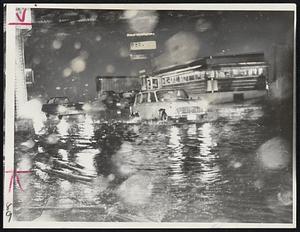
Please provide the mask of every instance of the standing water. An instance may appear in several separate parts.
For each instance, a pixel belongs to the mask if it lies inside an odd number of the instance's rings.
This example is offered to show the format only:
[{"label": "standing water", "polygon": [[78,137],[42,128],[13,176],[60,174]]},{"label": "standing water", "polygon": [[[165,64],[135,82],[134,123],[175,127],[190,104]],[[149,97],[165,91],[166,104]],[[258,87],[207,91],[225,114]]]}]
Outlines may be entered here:
[{"label": "standing water", "polygon": [[120,123],[100,123],[99,119],[90,116],[65,118],[61,120],[53,119],[46,121],[41,133],[37,133],[24,140],[23,136],[16,134],[15,145],[16,168],[20,170],[32,170],[31,174],[22,175],[20,179],[24,193],[15,185],[14,198],[14,213],[16,220],[77,221],[121,221],[188,222],[290,223],[292,220],[292,176],[289,145],[278,129],[274,124],[262,105],[233,105],[218,109],[218,120],[196,124],[181,124],[175,125],[159,123],[124,124]]}]

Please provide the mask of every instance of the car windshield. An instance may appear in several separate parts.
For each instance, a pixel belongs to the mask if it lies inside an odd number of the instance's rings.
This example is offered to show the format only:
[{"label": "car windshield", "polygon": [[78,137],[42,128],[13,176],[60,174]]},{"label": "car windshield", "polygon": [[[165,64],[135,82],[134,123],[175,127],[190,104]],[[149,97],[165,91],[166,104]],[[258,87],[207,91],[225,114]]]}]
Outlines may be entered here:
[{"label": "car windshield", "polygon": [[69,103],[69,100],[66,98],[58,98],[55,100],[56,104],[64,104]]},{"label": "car windshield", "polygon": [[188,99],[188,97],[187,93],[183,90],[159,90],[161,91],[157,91],[157,95],[158,101],[169,101],[180,100],[184,100]]}]

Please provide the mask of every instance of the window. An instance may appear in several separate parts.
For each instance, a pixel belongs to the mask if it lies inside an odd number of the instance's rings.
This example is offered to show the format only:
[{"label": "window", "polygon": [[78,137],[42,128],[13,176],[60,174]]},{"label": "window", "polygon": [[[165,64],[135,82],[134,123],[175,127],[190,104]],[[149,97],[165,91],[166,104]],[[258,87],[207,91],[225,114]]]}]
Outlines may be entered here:
[{"label": "window", "polygon": [[256,75],[255,76],[259,73],[258,72],[257,68],[253,68],[252,71],[252,75]]},{"label": "window", "polygon": [[169,78],[171,79],[170,80],[172,84],[175,83],[175,77],[173,76]]},{"label": "window", "polygon": [[180,77],[178,76],[176,76],[176,82],[179,83],[180,81]]},{"label": "window", "polygon": [[147,88],[150,89],[151,87],[151,82],[148,78],[147,83]]},{"label": "window", "polygon": [[143,95],[139,94],[138,94],[136,98],[136,104],[140,104],[141,102],[141,96]]},{"label": "window", "polygon": [[195,76],[194,75],[190,75],[189,80],[191,81],[195,80]]},{"label": "window", "polygon": [[221,78],[225,78],[225,74],[224,71],[219,71],[218,73],[218,77]]},{"label": "window", "polygon": [[157,95],[158,101],[162,102],[167,101],[175,101],[180,99],[181,100],[185,99],[189,99],[187,93],[183,90],[159,90],[161,91],[157,91]]},{"label": "window", "polygon": [[156,100],[154,92],[150,92],[150,102],[156,102]]},{"label": "window", "polygon": [[207,71],[206,74],[208,78],[210,78],[214,77],[214,71]]},{"label": "window", "polygon": [[158,88],[158,80],[157,79],[153,79],[152,82],[153,88]]},{"label": "window", "polygon": [[165,78],[160,79],[162,80],[162,85],[165,85],[166,81],[165,83]]},{"label": "window", "polygon": [[254,68],[253,71],[253,75],[257,75],[258,73],[258,72],[257,68]]},{"label": "window", "polygon": [[50,99],[48,102],[48,104],[54,104],[54,99]]},{"label": "window", "polygon": [[143,93],[142,96],[142,103],[147,103],[148,101],[148,93]]},{"label": "window", "polygon": [[200,74],[199,78],[200,77],[199,79],[204,79],[205,77],[205,72],[203,71],[202,71],[198,74]]},{"label": "window", "polygon": [[243,76],[247,76],[248,74],[248,70],[247,69],[243,69],[240,71],[240,75]]},{"label": "window", "polygon": [[226,71],[225,74],[226,77],[230,78],[234,75],[232,75],[232,71]]},{"label": "window", "polygon": [[[237,69],[233,69],[232,71],[234,76],[238,76],[239,74],[239,70]],[[225,74],[226,76],[226,71]]]},{"label": "window", "polygon": [[67,104],[69,102],[67,98],[56,98],[55,101],[56,104]]},{"label": "window", "polygon": [[264,74],[263,73],[263,68],[258,68],[258,75]]},{"label": "window", "polygon": [[167,84],[171,84],[171,82],[170,77],[167,77],[166,80]]}]

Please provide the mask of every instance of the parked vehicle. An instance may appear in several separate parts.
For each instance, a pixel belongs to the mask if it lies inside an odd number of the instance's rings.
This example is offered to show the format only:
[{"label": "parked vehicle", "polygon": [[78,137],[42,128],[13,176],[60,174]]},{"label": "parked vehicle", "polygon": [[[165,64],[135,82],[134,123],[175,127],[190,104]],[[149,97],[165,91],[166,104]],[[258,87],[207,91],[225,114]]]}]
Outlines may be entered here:
[{"label": "parked vehicle", "polygon": [[125,108],[129,108],[134,104],[135,96],[138,91],[137,91],[131,90],[133,91],[123,92],[119,94],[120,98],[120,102],[124,109]]},{"label": "parked vehicle", "polygon": [[200,99],[198,100],[191,100],[186,92],[182,89],[166,89],[162,90],[149,90],[138,93],[135,98],[134,104],[132,108],[132,115],[140,117],[142,119],[151,120],[155,119],[164,120],[170,119],[175,120],[180,120],[197,121],[202,119],[206,115],[206,111],[207,105],[205,101]]},{"label": "parked vehicle", "polygon": [[85,113],[83,110],[83,103],[71,103],[69,99],[66,97],[52,97],[54,98],[49,99],[47,103],[42,105],[42,111],[45,112],[47,117],[48,117],[51,115],[57,115],[60,120],[63,116],[70,115],[84,114]]},{"label": "parked vehicle", "polygon": [[100,96],[100,100],[105,104],[107,108],[111,109],[115,109],[120,107],[121,106],[120,101],[120,97],[116,92],[112,91],[103,91]]}]

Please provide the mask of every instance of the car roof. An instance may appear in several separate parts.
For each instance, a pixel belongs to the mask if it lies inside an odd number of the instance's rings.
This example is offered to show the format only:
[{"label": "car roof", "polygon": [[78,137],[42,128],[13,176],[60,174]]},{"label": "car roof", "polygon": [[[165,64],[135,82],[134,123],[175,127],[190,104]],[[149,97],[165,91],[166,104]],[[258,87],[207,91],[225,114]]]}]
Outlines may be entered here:
[{"label": "car roof", "polygon": [[61,96],[57,97],[53,97],[49,99],[56,98],[67,98],[69,97],[64,97]]},{"label": "car roof", "polygon": [[163,91],[168,91],[181,90],[186,91],[182,88],[178,88],[180,89],[160,89],[146,90],[138,92],[140,93],[146,93],[150,92]]},{"label": "car roof", "polygon": [[111,90],[107,90],[105,91],[101,92],[103,93],[115,93],[115,91]]}]

